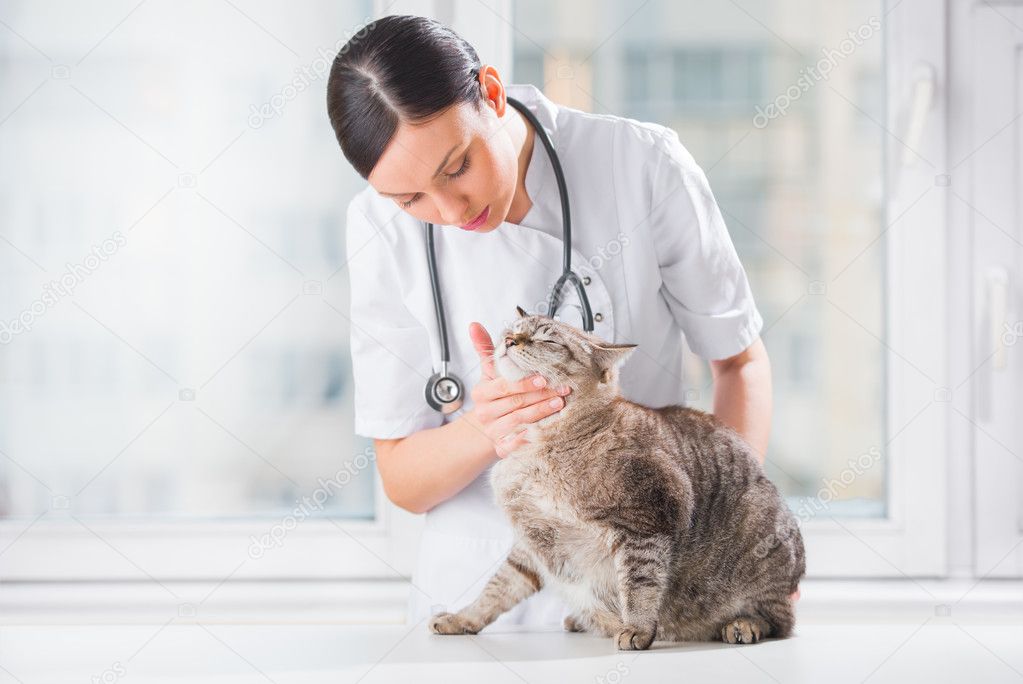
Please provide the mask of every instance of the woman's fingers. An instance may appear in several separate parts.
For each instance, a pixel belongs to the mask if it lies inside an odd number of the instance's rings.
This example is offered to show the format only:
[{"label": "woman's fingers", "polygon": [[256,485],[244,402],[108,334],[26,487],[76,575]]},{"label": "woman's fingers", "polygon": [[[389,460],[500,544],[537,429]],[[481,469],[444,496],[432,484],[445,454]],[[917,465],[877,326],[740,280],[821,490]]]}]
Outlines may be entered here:
[{"label": "woman's fingers", "polygon": [[548,400],[544,400],[511,412],[494,421],[492,425],[493,434],[505,435],[521,425],[535,422],[560,410],[564,405],[564,399],[559,396]]},{"label": "woman's fingers", "polygon": [[536,373],[514,381],[497,376],[493,355],[494,346],[490,335],[480,323],[474,321],[470,326],[469,333],[481,363],[481,379],[472,390],[474,423],[494,441],[495,451],[502,458],[529,441],[524,430],[516,430],[519,426],[535,422],[561,409],[566,404],[563,396],[569,393],[569,387],[557,388],[547,387],[547,379]]},{"label": "woman's fingers", "polygon": [[546,387],[546,379],[538,374],[534,374],[518,380],[511,381],[503,377],[499,377],[492,380],[479,383],[473,390],[473,397],[475,403],[498,400],[511,395],[533,391]]},{"label": "woman's fingers", "polygon": [[550,388],[516,393],[489,402],[480,409],[495,419],[499,418],[514,411],[560,396],[566,396],[569,392],[569,388]]},{"label": "woman's fingers", "polygon": [[504,458],[517,449],[524,446],[528,441],[525,429],[521,431],[507,435],[496,443],[495,451],[499,458]]},{"label": "woman's fingers", "polygon": [[469,334],[475,349],[480,358],[482,379],[493,380],[497,376],[493,358],[494,346],[491,337],[483,325],[477,322],[472,322],[469,328]]}]

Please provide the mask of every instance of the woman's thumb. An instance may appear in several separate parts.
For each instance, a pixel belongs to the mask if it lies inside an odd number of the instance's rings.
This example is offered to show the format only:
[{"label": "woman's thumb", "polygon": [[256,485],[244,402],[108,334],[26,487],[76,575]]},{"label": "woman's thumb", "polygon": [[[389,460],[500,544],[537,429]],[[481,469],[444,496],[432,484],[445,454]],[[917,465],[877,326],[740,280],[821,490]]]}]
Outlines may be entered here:
[{"label": "woman's thumb", "polygon": [[493,360],[494,345],[490,335],[483,325],[477,322],[472,322],[469,327],[469,333],[475,349],[480,358],[483,378],[493,379],[496,375]]}]

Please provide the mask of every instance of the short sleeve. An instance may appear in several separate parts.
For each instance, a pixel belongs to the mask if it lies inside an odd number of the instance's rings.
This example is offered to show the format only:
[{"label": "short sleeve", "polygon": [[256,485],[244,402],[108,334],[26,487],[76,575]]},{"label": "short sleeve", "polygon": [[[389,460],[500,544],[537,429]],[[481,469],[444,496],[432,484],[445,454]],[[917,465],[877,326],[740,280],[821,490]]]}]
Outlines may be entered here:
[{"label": "short sleeve", "polygon": [[354,432],[367,438],[396,439],[443,423],[443,416],[426,403],[424,389],[432,370],[428,332],[406,307],[392,248],[360,207],[356,198],[348,206],[346,233],[347,268],[350,279],[350,345],[354,384]]},{"label": "short sleeve", "polygon": [[740,353],[756,340],[763,325],[763,319],[757,308],[745,273],[704,173],[681,143],[675,131],[666,128],[659,140],[659,152],[653,166],[650,225],[654,238],[662,284],[661,292],[693,352],[707,360],[720,360]]}]

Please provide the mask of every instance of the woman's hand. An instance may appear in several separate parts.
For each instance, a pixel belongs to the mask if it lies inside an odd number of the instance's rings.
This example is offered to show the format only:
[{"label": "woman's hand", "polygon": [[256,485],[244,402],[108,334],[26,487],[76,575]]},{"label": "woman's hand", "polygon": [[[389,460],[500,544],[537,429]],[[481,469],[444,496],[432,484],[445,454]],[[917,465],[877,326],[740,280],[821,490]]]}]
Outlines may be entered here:
[{"label": "woman's hand", "polygon": [[472,390],[473,408],[464,415],[493,445],[498,457],[503,458],[527,442],[524,426],[535,422],[564,408],[563,396],[569,394],[570,388],[546,388],[546,380],[537,373],[516,381],[510,381],[497,375],[493,357],[494,346],[490,335],[481,324],[475,322],[470,325],[470,336],[481,361],[481,380]]}]

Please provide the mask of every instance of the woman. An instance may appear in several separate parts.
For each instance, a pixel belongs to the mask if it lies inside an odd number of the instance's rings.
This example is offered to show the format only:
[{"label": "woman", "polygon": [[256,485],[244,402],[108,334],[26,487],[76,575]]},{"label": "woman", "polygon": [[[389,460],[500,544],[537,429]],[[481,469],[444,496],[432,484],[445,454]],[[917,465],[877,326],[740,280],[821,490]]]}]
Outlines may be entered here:
[{"label": "woman", "polygon": [[[564,390],[494,379],[490,331],[499,333],[518,307],[543,314],[550,290],[562,271],[562,215],[552,164],[528,119],[507,103],[510,96],[522,102],[539,119],[559,154],[571,201],[573,262],[592,307],[595,334],[609,341],[638,343],[638,349],[620,371],[623,395],[651,406],[683,403],[683,334],[693,352],[709,360],[714,374],[714,414],[740,431],[761,455],[766,451],[772,407],[769,360],[758,335],[763,321],[703,172],[669,128],[625,118],[591,114],[554,104],[531,85],[505,85],[494,66],[482,64],[473,48],[453,32],[430,18],[390,15],[370,24],[336,56],[328,81],[328,113],[343,154],[369,185],[348,205],[347,242],[351,289],[351,348],[355,386],[355,432],[375,440],[378,467],[386,494],[398,506],[427,516],[407,617],[411,625],[440,610],[458,610],[477,595],[511,547],[511,528],[491,498],[488,467],[520,446],[522,426],[561,409]],[[440,353],[424,238],[426,221],[435,224],[437,270],[451,338],[451,367],[472,392],[460,409],[446,415],[428,406],[423,386],[435,370]],[[497,624],[560,625],[568,608],[545,588],[499,618]],[[570,286],[557,317],[581,327],[580,302]]]}]

